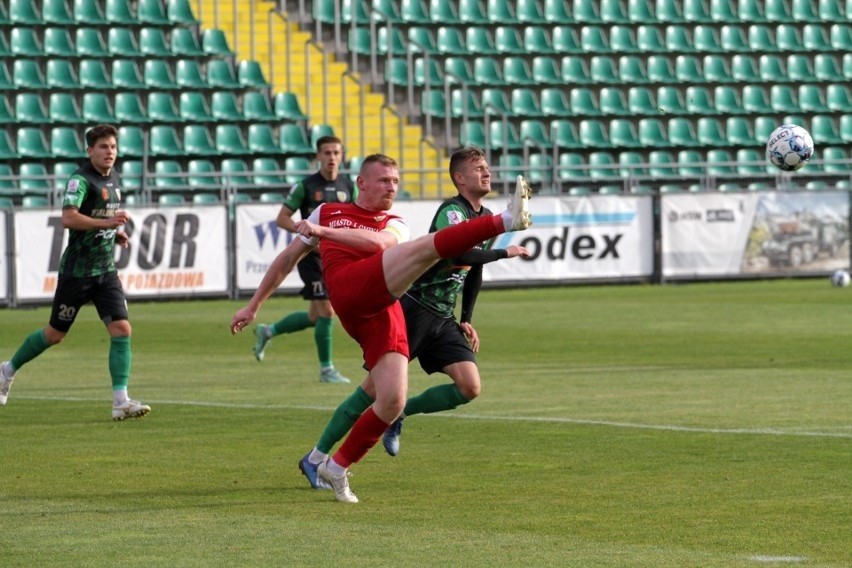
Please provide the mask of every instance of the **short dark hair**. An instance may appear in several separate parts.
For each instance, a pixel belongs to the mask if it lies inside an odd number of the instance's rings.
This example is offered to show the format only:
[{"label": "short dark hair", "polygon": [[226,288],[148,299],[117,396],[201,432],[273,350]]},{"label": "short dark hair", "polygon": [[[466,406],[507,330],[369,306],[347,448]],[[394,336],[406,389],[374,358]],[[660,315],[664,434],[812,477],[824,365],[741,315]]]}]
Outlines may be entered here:
[{"label": "short dark hair", "polygon": [[85,136],[87,144],[87,147],[91,148],[95,146],[98,141],[103,138],[110,137],[118,138],[118,131],[114,126],[107,124],[101,124],[91,128],[86,132]]},{"label": "short dark hair", "polygon": [[451,177],[460,170],[463,163],[478,159],[485,159],[486,156],[483,150],[475,146],[467,146],[458,149],[453,152],[450,157],[449,168],[449,172]]},{"label": "short dark hair", "polygon": [[386,166],[394,167],[398,167],[397,162],[392,158],[384,154],[377,153],[366,156],[363,160],[359,172],[364,170],[364,168],[372,164],[377,163]]},{"label": "short dark hair", "polygon": [[322,136],[317,140],[316,145],[316,150],[318,153],[323,145],[328,144],[334,143],[342,145],[342,140],[335,136]]}]

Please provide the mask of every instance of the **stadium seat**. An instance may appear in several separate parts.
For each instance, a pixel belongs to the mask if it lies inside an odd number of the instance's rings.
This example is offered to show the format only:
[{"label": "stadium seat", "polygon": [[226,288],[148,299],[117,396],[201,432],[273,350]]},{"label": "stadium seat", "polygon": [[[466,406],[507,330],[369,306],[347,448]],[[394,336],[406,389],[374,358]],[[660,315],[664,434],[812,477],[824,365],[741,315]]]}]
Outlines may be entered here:
[{"label": "stadium seat", "polygon": [[5,60],[0,60],[0,91],[14,90],[18,88],[17,87],[14,82],[12,76],[10,72],[7,64]]},{"label": "stadium seat", "polygon": [[302,110],[297,97],[294,93],[288,92],[279,92],[275,94],[274,103],[274,112],[277,118],[292,121],[306,121],[308,118]]},{"label": "stadium seat", "polygon": [[623,151],[618,154],[617,161],[619,165],[618,173],[623,177],[632,177],[649,175],[645,166],[646,160],[641,152],[637,151]]},{"label": "stadium seat", "polygon": [[166,0],[166,16],[171,23],[180,26],[186,26],[190,27],[199,25],[200,21],[194,16],[189,0]]},{"label": "stadium seat", "polygon": [[[81,87],[73,67],[70,61],[63,59],[49,59],[46,64],[46,69],[47,87],[52,89],[71,90],[75,90]],[[0,89],[2,89],[2,84],[0,85]]]},{"label": "stadium seat", "polygon": [[187,181],[190,188],[194,190],[200,190],[219,189],[221,186],[221,179],[218,175],[218,168],[211,160],[204,158],[190,159],[187,165]]},{"label": "stadium seat", "polygon": [[122,27],[111,27],[108,32],[107,39],[107,47],[110,54],[117,57],[140,57],[142,54],[137,43],[134,32],[131,29]]},{"label": "stadium seat", "polygon": [[852,27],[848,24],[832,24],[829,33],[831,46],[836,50],[848,52],[852,51]]},{"label": "stadium seat", "polygon": [[[841,71],[840,65],[837,59],[833,54],[827,53],[819,53],[814,56],[814,74],[817,81],[838,82],[847,79],[852,79],[852,68],[850,68],[850,72],[848,77],[844,77],[845,73]],[[848,59],[844,55],[844,62]]]},{"label": "stadium seat", "polygon": [[315,150],[310,144],[303,128],[295,124],[282,124],[279,129],[278,145],[281,150],[287,154],[304,155],[309,155],[311,156],[315,154]]},{"label": "stadium seat", "polygon": [[557,88],[547,87],[542,90],[540,99],[542,112],[550,116],[559,117],[569,116],[572,112],[566,96],[562,88]]},{"label": "stadium seat", "polygon": [[183,130],[183,148],[188,155],[201,157],[206,156],[217,156],[223,153],[217,146],[209,129],[205,125],[191,124],[185,126]]},{"label": "stadium seat", "polygon": [[592,0],[573,0],[573,8],[571,12],[573,15],[575,21],[583,24],[590,23],[597,23],[602,21],[599,11],[599,2]]},{"label": "stadium seat", "polygon": [[213,59],[207,62],[206,69],[206,80],[210,88],[231,89],[235,89],[240,88],[240,84],[237,79],[233,68],[228,60],[218,59]]},{"label": "stadium seat", "polygon": [[50,181],[50,175],[46,167],[43,163],[24,163],[19,165],[19,174],[21,178],[19,181],[20,192],[30,194],[43,195],[52,191],[52,185]]},{"label": "stadium seat", "polygon": [[553,161],[551,157],[548,153],[534,152],[529,155],[527,163],[528,169],[527,171],[528,181],[534,184],[540,184],[543,190],[552,183],[554,179],[553,172]]},{"label": "stadium seat", "polygon": [[709,54],[703,57],[703,74],[705,81],[712,83],[727,82],[733,79],[725,57],[714,54]]},{"label": "stadium seat", "polygon": [[[637,27],[636,38],[636,43],[638,50],[644,53],[660,53],[668,51],[665,38],[660,27],[652,25],[641,25]],[[638,0],[633,1],[638,3]],[[641,2],[644,4],[644,0]]]},{"label": "stadium seat", "polygon": [[578,35],[573,26],[562,25],[554,27],[551,33],[551,40],[555,53],[569,53],[577,54],[583,52]]},{"label": "stadium seat", "polygon": [[77,28],[75,36],[76,54],[81,57],[100,58],[106,58],[110,55],[105,42],[99,29],[88,27],[83,28]]},{"label": "stadium seat", "polygon": [[312,148],[317,148],[319,140],[325,137],[334,137],[335,134],[332,126],[327,124],[314,124],[310,127],[309,134],[309,143]]},{"label": "stadium seat", "polygon": [[170,23],[161,0],[137,0],[137,17],[141,24],[159,26],[168,26]]},{"label": "stadium seat", "polygon": [[176,131],[174,127],[170,125],[154,125],[149,132],[149,148],[152,156],[163,156],[172,157],[185,155],[184,150]]},{"label": "stadium seat", "polygon": [[[478,57],[474,60],[473,69],[473,83],[481,85],[501,86],[507,84],[503,77],[500,65],[496,59],[491,57]],[[456,58],[458,62],[462,62],[466,64],[466,60],[461,58]]]},{"label": "stadium seat", "polygon": [[719,119],[712,117],[702,116],[697,119],[696,128],[696,138],[698,143],[705,146],[716,147],[726,145],[727,141],[723,126]]},{"label": "stadium seat", "polygon": [[795,53],[787,55],[786,66],[787,76],[794,81],[809,82],[815,79],[810,56]]},{"label": "stadium seat", "polygon": [[438,52],[438,46],[430,28],[426,26],[413,26],[408,29],[408,39],[409,49],[414,53],[426,53],[433,54]]},{"label": "stadium seat", "polygon": [[507,115],[511,113],[511,105],[505,90],[498,88],[486,88],[482,90],[481,98],[483,111],[488,114]]},{"label": "stadium seat", "polygon": [[660,108],[656,105],[654,96],[649,88],[641,86],[636,86],[628,88],[627,95],[627,108],[630,113],[636,115],[643,115],[656,114],[660,112]]},{"label": "stadium seat", "polygon": [[[146,87],[146,83],[141,74],[135,60],[127,59],[112,59],[112,84],[116,87],[128,90],[144,90]],[[148,61],[146,65],[153,62]]]},{"label": "stadium seat", "polygon": [[485,0],[486,6],[486,12],[488,20],[492,23],[501,24],[514,24],[518,23],[513,6],[514,2],[510,3],[506,0]]},{"label": "stadium seat", "polygon": [[208,87],[208,83],[203,76],[199,62],[194,59],[181,59],[175,62],[175,81],[180,89],[204,89]]},{"label": "stadium seat", "polygon": [[766,112],[770,107],[769,97],[764,87],[757,85],[747,85],[743,87],[742,98],[743,110],[748,113],[757,113]]},{"label": "stadium seat", "polygon": [[760,81],[761,78],[758,72],[757,64],[752,56],[738,53],[733,56],[731,62],[731,78],[736,82],[753,82]]},{"label": "stadium seat", "polygon": [[210,106],[213,117],[218,121],[239,121],[243,119],[243,114],[240,108],[235,93],[231,91],[216,91],[211,94]]},{"label": "stadium seat", "polygon": [[241,158],[227,158],[222,160],[221,165],[221,169],[223,176],[223,181],[227,187],[244,187],[252,185],[252,181],[247,163]]},{"label": "stadium seat", "polygon": [[15,117],[19,123],[40,124],[45,124],[51,122],[47,110],[44,105],[39,94],[30,92],[23,92],[17,94],[15,98]]},{"label": "stadium seat", "polygon": [[108,75],[105,64],[102,60],[92,59],[84,59],[79,62],[79,82],[81,87],[87,89],[113,89],[114,86]]},{"label": "stadium seat", "polygon": [[243,110],[243,115],[248,121],[267,122],[271,122],[277,120],[269,99],[266,93],[257,91],[250,91],[243,94],[242,104]]},{"label": "stadium seat", "polygon": [[550,138],[554,146],[561,148],[576,148],[580,143],[579,136],[572,120],[562,119],[555,119],[550,122]]},{"label": "stadium seat", "polygon": [[595,83],[620,83],[617,65],[615,61],[612,57],[603,55],[595,55],[591,57],[589,66],[590,80]]},{"label": "stadium seat", "polygon": [[39,90],[46,88],[46,82],[43,74],[37,61],[32,59],[14,59],[13,64],[13,81],[16,88],[27,90]]},{"label": "stadium seat", "polygon": [[613,25],[609,31],[609,42],[610,48],[613,52],[622,53],[634,53],[638,51],[637,42],[632,27],[624,25]]},{"label": "stadium seat", "polygon": [[495,29],[494,36],[494,44],[498,53],[503,54],[521,54],[526,53],[526,48],[522,36],[517,28],[510,26],[499,26]]},{"label": "stadium seat", "polygon": [[189,188],[181,162],[169,159],[155,160],[153,171],[153,184],[155,189],[159,191],[187,191]]},{"label": "stadium seat", "polygon": [[257,157],[252,162],[252,171],[254,172],[253,181],[256,185],[268,187],[277,187],[283,190],[287,183],[281,166],[275,158],[267,157]]},{"label": "stadium seat", "polygon": [[831,112],[825,101],[824,93],[821,87],[815,84],[800,84],[798,91],[798,104],[802,111],[816,113]]},{"label": "stadium seat", "polygon": [[828,146],[820,149],[820,157],[825,162],[822,167],[823,170],[827,172],[836,172],[848,174],[849,170],[848,164],[842,163],[849,159],[846,149],[842,147],[834,147]]},{"label": "stadium seat", "polygon": [[144,65],[144,69],[143,74],[145,87],[152,89],[163,89],[168,90],[177,89],[178,87],[171,69],[167,61],[160,59],[146,59]]},{"label": "stadium seat", "polygon": [[772,85],[769,92],[770,98],[770,103],[772,110],[781,113],[791,113],[798,112],[799,107],[792,89],[789,85]]},{"label": "stadium seat", "polygon": [[488,133],[488,140],[491,148],[501,150],[519,150],[523,148],[523,144],[516,126],[511,122],[505,122],[499,120],[490,122]]},{"label": "stadium seat", "polygon": [[[815,115],[811,117],[810,132],[816,145],[831,145],[840,144],[844,142],[837,123],[833,117],[829,115]],[[852,138],[851,134],[848,138]]]},{"label": "stadium seat", "polygon": [[143,178],[143,162],[140,160],[130,160],[122,159],[120,162],[120,173],[122,180],[124,193],[135,192],[142,190]]},{"label": "stadium seat", "polygon": [[671,24],[667,26],[665,30],[665,44],[669,52],[675,54],[681,54],[696,51],[692,38],[691,29],[684,25]]},{"label": "stadium seat", "polygon": [[68,5],[65,0],[43,0],[41,16],[44,24],[50,25],[67,26],[72,26],[75,21]]},{"label": "stadium seat", "polygon": [[459,142],[461,146],[476,146],[482,148],[486,147],[486,137],[483,123],[475,121],[468,121],[461,124],[459,131]]},{"label": "stadium seat", "polygon": [[778,124],[777,119],[773,116],[767,116],[756,116],[754,124],[754,133],[755,139],[763,141],[767,140],[772,132],[777,128]]},{"label": "stadium seat", "polygon": [[609,141],[613,146],[625,148],[635,148],[640,146],[640,144],[637,132],[631,120],[619,118],[615,118],[610,121],[609,128]]},{"label": "stadium seat", "polygon": [[461,23],[461,21],[458,14],[456,5],[445,0],[430,0],[429,7],[429,13],[431,21],[435,23],[442,24],[457,25]]},{"label": "stadium seat", "polygon": [[675,146],[693,147],[697,145],[697,141],[695,131],[691,120],[683,117],[673,117],[668,120],[668,128],[667,137],[670,143]]},{"label": "stadium seat", "polygon": [[745,117],[730,116],[726,119],[725,128],[727,143],[733,146],[746,146],[754,144],[755,140],[751,128],[751,120]]},{"label": "stadium seat", "polygon": [[765,155],[761,152],[752,148],[741,148],[736,151],[735,158],[736,162],[736,173],[743,175],[759,175],[766,172],[765,163]]},{"label": "stadium seat", "polygon": [[629,114],[627,102],[624,92],[618,87],[603,87],[600,91],[598,97],[598,105],[602,114],[607,115],[625,115]]},{"label": "stadium seat", "polygon": [[847,113],[852,112],[852,96],[848,85],[833,83],[826,86],[826,103],[830,111],[836,112]]},{"label": "stadium seat", "polygon": [[619,76],[622,82],[626,84],[637,84],[646,82],[647,75],[643,63],[645,56],[629,55],[624,55],[619,58],[618,64]]},{"label": "stadium seat", "polygon": [[707,173],[716,176],[726,176],[736,174],[733,155],[727,150],[721,149],[709,149],[706,154],[707,168]]},{"label": "stadium seat", "polygon": [[799,22],[819,22],[821,18],[817,8],[816,8],[811,0],[803,0],[805,1],[792,2],[792,8],[791,15],[793,20]]},{"label": "stadium seat", "polygon": [[580,45],[583,51],[590,54],[602,54],[610,51],[608,36],[606,32],[602,26],[590,25],[585,25],[580,30]]},{"label": "stadium seat", "polygon": [[779,24],[776,29],[775,36],[775,42],[776,49],[786,52],[796,52],[802,50],[802,40],[797,27],[789,24]]},{"label": "stadium seat", "polygon": [[128,26],[134,26],[139,25],[139,21],[131,10],[129,0],[106,0],[104,12],[105,19],[109,25]]},{"label": "stadium seat", "polygon": [[[696,56],[688,55],[678,55],[675,59],[675,75],[678,81],[686,83],[704,83],[704,76],[702,72],[700,62]],[[650,68],[649,73],[650,76]]]},{"label": "stadium seat", "polygon": [[723,47],[715,26],[706,24],[698,24],[693,29],[693,45],[696,51],[704,53],[715,53],[723,51]]},{"label": "stadium seat", "polygon": [[517,0],[516,11],[515,10],[517,21],[523,24],[542,24],[547,22],[541,4],[536,0]]},{"label": "stadium seat", "polygon": [[[204,122],[212,119],[212,115],[206,105],[206,101],[200,93],[188,91],[180,93],[181,101],[180,107],[176,106],[175,101],[171,93],[163,91],[150,91],[147,97],[147,111],[148,115],[152,121],[169,124],[178,124],[182,122],[191,121]],[[184,115],[184,98],[195,100],[195,97],[201,97],[199,104],[203,106],[205,113],[192,113],[188,111]],[[196,107],[192,107],[194,111]]]},{"label": "stadium seat", "polygon": [[651,55],[648,59],[646,66],[648,81],[654,83],[675,83],[680,81],[676,73],[672,62],[667,55]]},{"label": "stadium seat", "polygon": [[713,100],[708,87],[694,85],[687,87],[684,95],[687,111],[692,114],[704,115],[715,114],[716,110],[714,106]]},{"label": "stadium seat", "polygon": [[597,119],[585,119],[580,121],[578,132],[580,143],[584,146],[591,148],[607,148],[611,146],[608,137],[608,130],[605,124],[601,121]]},{"label": "stadium seat", "polygon": [[[85,122],[75,96],[68,93],[60,92],[52,92],[49,96],[48,111],[51,122],[55,123],[78,124]],[[99,121],[103,123],[108,121]]]},{"label": "stadium seat", "polygon": [[123,125],[118,128],[118,154],[124,158],[131,157],[142,157],[145,153],[144,133],[141,127],[137,126],[127,126]]},{"label": "stadium seat", "polygon": [[661,120],[657,118],[644,118],[639,120],[637,133],[640,143],[643,147],[654,148],[660,148],[669,146],[668,136],[666,130],[666,128]]},{"label": "stadium seat", "polygon": [[219,196],[213,193],[192,193],[192,201],[193,205],[199,205],[203,206],[210,205],[218,205],[220,202]]},{"label": "stadium seat", "polygon": [[[136,92],[126,91],[115,94],[115,114],[112,120],[103,119],[98,122],[110,122],[117,120],[123,123],[140,124],[146,124],[150,122],[143,101]],[[109,102],[106,97],[93,99],[93,113],[100,113],[105,116],[112,112],[112,108],[108,106]],[[84,111],[86,107],[86,94],[84,97]]]},{"label": "stadium seat", "polygon": [[533,85],[535,81],[532,76],[532,72],[524,57],[510,56],[503,59],[502,74],[503,80],[512,85]]},{"label": "stadium seat", "polygon": [[253,152],[267,154],[273,153],[276,148],[270,125],[263,125],[255,124],[254,127],[263,126],[268,129],[268,144],[264,147],[250,148],[239,126],[234,124],[220,124],[215,127],[215,147],[216,151],[223,155],[241,155],[248,154]]},{"label": "stadium seat", "polygon": [[618,175],[618,165],[616,160],[612,153],[601,151],[593,151],[588,155],[589,176],[593,178],[606,178]]},{"label": "stadium seat", "polygon": [[537,92],[531,89],[519,87],[512,89],[510,96],[510,109],[511,113],[517,116],[526,118],[543,116]]},{"label": "stadium seat", "polygon": [[739,0],[738,3],[737,14],[740,20],[746,22],[761,22],[766,20],[763,11],[763,3],[758,4],[758,0]]},{"label": "stadium seat", "polygon": [[35,6],[35,3],[30,0],[9,0],[7,4],[8,8],[8,17],[10,22],[14,25],[42,25],[43,21]]},{"label": "stadium seat", "polygon": [[764,15],[767,20],[773,22],[789,22],[793,21],[790,9],[790,3],[785,0],[765,0],[764,5]]},{"label": "stadium seat", "polygon": [[5,95],[0,95],[0,125],[9,125],[17,122],[13,109],[8,99]]},{"label": "stadium seat", "polygon": [[458,16],[462,23],[480,25],[489,23],[489,20],[483,4],[478,0],[460,0],[458,7]]},{"label": "stadium seat", "polygon": [[157,204],[161,207],[177,207],[182,206],[186,204],[186,200],[185,196],[181,194],[167,193],[162,193],[157,198]]},{"label": "stadium seat", "polygon": [[170,50],[174,55],[186,57],[200,57],[206,55],[202,48],[194,31],[188,28],[176,27],[170,31]]},{"label": "stadium seat", "polygon": [[[419,57],[414,60],[413,80],[415,85],[422,86],[427,84],[436,86],[444,83],[444,73],[437,58],[431,58]],[[453,74],[447,76],[447,81],[452,83],[467,82],[471,72],[466,60],[455,60],[455,63],[446,63],[453,59],[448,57],[444,64],[448,66],[446,70]],[[397,77],[395,84],[408,85],[408,70],[404,60],[394,59],[393,64],[403,63],[394,73]],[[456,77],[457,72],[462,74]]]},{"label": "stadium seat", "polygon": [[[452,84],[463,83],[470,84],[474,84],[485,81],[475,77],[475,72],[471,68],[466,57],[447,57],[444,62],[444,70],[443,74],[446,78],[446,81]],[[426,60],[418,58],[415,62],[415,84],[421,84],[426,85],[426,74],[421,69],[417,69],[417,63],[424,64]],[[441,78],[441,73],[435,73],[436,67],[430,67],[431,72],[428,76],[430,86],[438,86],[443,82]],[[486,61],[493,65],[493,60],[489,58],[485,59],[477,58],[474,62],[474,67],[483,65]],[[502,83],[502,80],[493,79],[494,83]],[[430,60],[433,62],[437,65],[436,60]],[[490,81],[485,84],[492,84]],[[422,75],[422,83],[420,78]]]},{"label": "stadium seat", "polygon": [[484,116],[484,112],[479,97],[475,93],[468,89],[456,88],[451,91],[450,105],[450,115],[456,118],[464,117],[477,118]]},{"label": "stadium seat", "polygon": [[703,167],[699,165],[705,161],[704,157],[701,152],[694,150],[680,150],[677,154],[677,171],[680,176],[701,176],[703,173]]},{"label": "stadium seat", "polygon": [[714,107],[717,112],[724,114],[736,114],[744,112],[739,96],[739,90],[733,87],[721,85],[715,88],[713,94]]},{"label": "stadium seat", "polygon": [[541,55],[533,57],[531,73],[533,81],[538,84],[551,84],[553,85],[562,83],[561,70],[557,60],[548,56]]},{"label": "stadium seat", "polygon": [[401,20],[407,24],[431,24],[432,22],[428,9],[422,0],[401,0],[400,5],[400,14]]},{"label": "stadium seat", "polygon": [[257,61],[249,60],[244,60],[239,62],[237,75],[240,85],[244,87],[259,89],[267,89],[271,87],[265,77],[260,65]]},{"label": "stadium seat", "polygon": [[40,57],[45,54],[34,28],[24,27],[16,27],[11,29],[10,38],[10,42],[11,52],[14,57]]},{"label": "stadium seat", "polygon": [[557,169],[557,177],[561,180],[568,180],[574,178],[581,178],[588,176],[588,171],[585,167],[585,160],[581,154],[573,152],[564,152],[559,154]]},{"label": "stadium seat", "polygon": [[774,34],[770,26],[763,24],[751,24],[748,29],[748,43],[751,51],[758,52],[777,51],[778,47],[775,43]]},{"label": "stadium seat", "polygon": [[218,29],[204,29],[201,33],[201,48],[205,55],[220,58],[229,58],[234,56],[235,54],[230,47],[227,38],[222,30]]},{"label": "stadium seat", "polygon": [[600,109],[595,91],[589,88],[581,87],[571,88],[570,95],[570,106],[573,112],[579,116],[597,116],[602,114]]},{"label": "stadium seat", "polygon": [[519,139],[522,145],[532,145],[544,149],[549,149],[552,145],[549,134],[548,129],[541,120],[533,119],[528,119],[520,121],[519,132]]},{"label": "stadium seat", "polygon": [[52,156],[48,142],[40,128],[34,127],[22,127],[17,130],[17,136],[16,147],[20,156],[27,158],[47,158]]},{"label": "stadium seat", "polygon": [[[462,31],[458,28],[442,26],[437,29],[436,36],[436,47],[438,53],[450,55],[460,55],[469,53]],[[472,27],[467,29],[468,37],[474,32],[489,33],[485,28]],[[476,48],[471,43],[470,52],[479,53],[486,51]]]},{"label": "stadium seat", "polygon": [[559,25],[573,23],[573,19],[567,7],[568,2],[565,0],[543,0],[543,12],[545,20],[548,22]]},{"label": "stadium seat", "polygon": [[[833,48],[825,27],[820,24],[805,24],[802,35],[802,46],[805,50],[819,52],[831,51]],[[796,5],[808,4],[806,2],[797,2]]]},{"label": "stadium seat", "polygon": [[8,129],[0,129],[0,159],[6,160],[17,159],[19,155],[15,148],[15,147]]}]

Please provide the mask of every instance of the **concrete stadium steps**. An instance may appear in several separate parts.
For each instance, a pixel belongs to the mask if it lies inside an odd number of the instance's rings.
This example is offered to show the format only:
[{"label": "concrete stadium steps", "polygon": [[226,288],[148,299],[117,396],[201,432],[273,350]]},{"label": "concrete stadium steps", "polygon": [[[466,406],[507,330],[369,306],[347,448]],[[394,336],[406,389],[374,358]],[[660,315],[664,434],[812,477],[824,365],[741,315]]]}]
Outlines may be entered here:
[{"label": "concrete stadium steps", "polygon": [[[372,92],[369,86],[361,87],[350,79],[342,82],[341,78],[349,69],[347,64],[324,54],[316,44],[308,47],[311,72],[307,72],[306,46],[313,34],[299,29],[297,25],[277,15],[270,18],[270,11],[277,7],[277,1],[256,1],[253,15],[250,2],[220,0],[218,20],[214,12],[217,2],[205,0],[200,11],[203,26],[209,28],[217,27],[225,32],[238,59],[252,59],[259,62],[274,92],[289,91],[295,93],[311,124],[328,124],[342,137],[348,156],[363,156],[381,151],[400,160],[401,170],[406,171],[403,183],[407,191],[414,195],[439,196],[439,173],[417,173],[419,167],[434,168],[439,162],[444,165],[443,153],[422,142],[423,134],[421,126],[407,124],[403,117],[403,149],[399,143],[400,118],[383,109],[386,102],[385,94]],[[322,62],[327,56],[327,90],[323,81]],[[275,39],[272,44],[274,52],[270,58],[270,36]],[[363,117],[361,111],[362,98],[364,106]],[[386,131],[383,137],[382,120]],[[235,23],[234,5],[237,11]],[[346,104],[344,109],[344,88]]]}]

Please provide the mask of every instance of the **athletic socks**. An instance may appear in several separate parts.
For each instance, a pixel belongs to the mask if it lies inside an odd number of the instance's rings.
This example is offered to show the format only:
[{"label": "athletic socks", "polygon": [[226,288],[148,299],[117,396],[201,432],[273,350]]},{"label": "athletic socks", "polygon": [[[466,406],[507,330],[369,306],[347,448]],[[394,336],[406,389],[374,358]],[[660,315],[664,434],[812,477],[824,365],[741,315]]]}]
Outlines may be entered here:
[{"label": "athletic socks", "polygon": [[132,357],[130,346],[130,336],[123,336],[121,337],[111,337],[110,341],[109,360],[108,365],[114,391],[118,390],[122,390],[126,391],[130,376]]},{"label": "athletic socks", "polygon": [[317,353],[320,364],[322,368],[330,367],[333,368],[332,355],[333,338],[332,331],[332,319],[327,317],[318,317],[315,326],[314,337],[317,349]]},{"label": "athletic socks", "polygon": [[369,407],[355,423],[350,433],[332,459],[336,463],[345,469],[361,460],[371,448],[375,446],[389,425],[376,415],[372,407]]},{"label": "athletic socks", "polygon": [[14,354],[10,360],[10,364],[15,371],[19,370],[25,364],[38,356],[50,347],[45,337],[43,329],[40,329],[27,337],[19,348]]},{"label": "athletic socks", "polygon": [[498,215],[479,217],[467,222],[451,226],[434,233],[434,246],[441,258],[452,258],[458,256],[484,241],[506,232],[502,216]]},{"label": "athletic socks", "polygon": [[314,326],[311,322],[307,311],[294,312],[286,316],[282,319],[269,326],[270,333],[270,337],[277,335],[296,332]]},{"label": "athletic socks", "polygon": [[428,389],[416,396],[408,399],[404,408],[403,415],[408,416],[415,414],[426,414],[450,410],[462,405],[466,404],[470,401],[463,397],[455,384],[448,384],[438,385]]}]

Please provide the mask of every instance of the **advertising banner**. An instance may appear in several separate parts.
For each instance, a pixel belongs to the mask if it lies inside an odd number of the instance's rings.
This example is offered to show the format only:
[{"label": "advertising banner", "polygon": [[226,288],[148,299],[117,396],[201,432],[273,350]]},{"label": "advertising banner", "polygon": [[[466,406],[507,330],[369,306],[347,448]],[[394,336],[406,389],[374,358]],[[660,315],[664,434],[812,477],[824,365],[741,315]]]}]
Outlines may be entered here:
[{"label": "advertising banner", "polygon": [[[229,288],[228,275],[228,234],[227,211],[224,207],[175,208],[139,208],[132,211],[132,219],[125,229],[130,238],[128,249],[116,247],[115,258],[119,275],[128,297],[161,297],[203,294],[226,294]],[[15,250],[17,299],[25,301],[51,299],[56,286],[57,272],[61,255],[67,242],[67,231],[62,227],[60,209],[20,211],[15,214]]]},{"label": "advertising banner", "polygon": [[649,277],[653,272],[653,221],[652,200],[650,196],[592,196],[588,197],[536,197],[529,202],[533,217],[533,227],[527,231],[503,234],[495,240],[494,247],[505,248],[510,245],[521,245],[530,250],[530,259],[519,258],[491,263],[484,266],[484,280],[492,282],[505,281],[572,281],[589,279]]},{"label": "advertising banner", "polygon": [[767,192],[744,194],[666,194],[661,198],[662,266],[663,277],[723,276],[727,275],[822,272],[849,266],[848,194],[843,192]]}]

